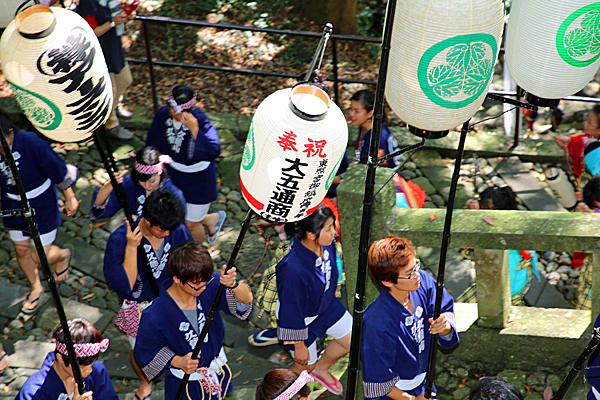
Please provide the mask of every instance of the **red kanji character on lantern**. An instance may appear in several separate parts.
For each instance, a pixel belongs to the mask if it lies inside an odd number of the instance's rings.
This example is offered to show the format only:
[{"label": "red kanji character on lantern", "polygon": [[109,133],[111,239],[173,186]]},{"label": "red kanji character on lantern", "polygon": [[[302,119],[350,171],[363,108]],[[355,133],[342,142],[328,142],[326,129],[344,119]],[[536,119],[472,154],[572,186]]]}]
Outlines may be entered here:
[{"label": "red kanji character on lantern", "polygon": [[290,150],[297,151],[295,139],[296,139],[296,134],[294,134],[291,130],[290,132],[286,132],[281,136],[277,138],[280,139],[276,142],[282,147],[283,151]]},{"label": "red kanji character on lantern", "polygon": [[306,150],[302,150],[307,154],[307,158],[314,156],[318,156],[322,158],[326,157],[326,154],[323,153],[324,146],[327,144],[326,140],[313,140],[308,137],[308,143],[304,144]]}]

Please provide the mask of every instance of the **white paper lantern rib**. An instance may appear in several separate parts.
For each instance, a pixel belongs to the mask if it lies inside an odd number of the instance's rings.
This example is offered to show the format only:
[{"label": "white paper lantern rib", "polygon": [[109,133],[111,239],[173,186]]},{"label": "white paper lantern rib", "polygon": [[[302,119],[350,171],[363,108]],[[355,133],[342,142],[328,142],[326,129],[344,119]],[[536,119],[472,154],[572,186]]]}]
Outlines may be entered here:
[{"label": "white paper lantern rib", "polygon": [[262,217],[272,222],[293,222],[304,218],[313,212],[325,196],[335,177],[347,145],[348,135],[347,123],[342,112],[320,87],[310,84],[299,84],[293,88],[280,90],[268,96],[259,106],[253,118],[245,147],[240,170],[240,180],[243,196],[251,208]]},{"label": "white paper lantern rib", "polygon": [[488,90],[500,45],[504,23],[504,8],[502,0],[432,0],[426,1],[398,0],[395,12],[386,88],[386,98],[394,112],[417,131],[446,131],[464,123],[479,109]]},{"label": "white paper lantern rib", "polygon": [[12,87],[16,98],[27,117],[39,131],[53,140],[67,142],[84,140],[105,123],[112,108],[112,87],[107,67],[97,37],[86,21],[74,12],[59,8],[36,5],[18,14],[16,20],[10,23],[0,40],[0,58],[5,75]]},{"label": "white paper lantern rib", "polygon": [[511,7],[511,12],[506,34],[506,64],[515,82],[530,94],[543,99],[555,99],[555,103],[560,99],[578,92],[593,78],[600,65],[600,2],[587,0],[514,0]]}]

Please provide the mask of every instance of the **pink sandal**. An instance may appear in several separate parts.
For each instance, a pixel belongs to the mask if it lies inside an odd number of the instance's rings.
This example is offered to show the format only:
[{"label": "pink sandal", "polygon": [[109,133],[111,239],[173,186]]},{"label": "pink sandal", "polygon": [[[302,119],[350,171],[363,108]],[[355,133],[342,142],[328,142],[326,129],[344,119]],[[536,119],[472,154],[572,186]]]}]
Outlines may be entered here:
[{"label": "pink sandal", "polygon": [[[328,383],[314,373],[309,374],[318,382],[322,385],[330,392],[333,394],[337,395],[341,395],[343,391],[343,387],[335,377],[330,373],[329,373],[332,378],[334,379],[334,383]],[[340,385],[340,389],[339,390],[335,390],[335,388],[338,384]]]}]

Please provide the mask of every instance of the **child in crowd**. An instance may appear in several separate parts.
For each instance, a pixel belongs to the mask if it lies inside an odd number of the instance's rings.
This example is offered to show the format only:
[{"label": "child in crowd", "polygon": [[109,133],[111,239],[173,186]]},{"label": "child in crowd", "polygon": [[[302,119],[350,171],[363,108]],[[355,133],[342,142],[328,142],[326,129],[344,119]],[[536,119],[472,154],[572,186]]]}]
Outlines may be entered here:
[{"label": "child in crowd", "polygon": [[256,389],[255,400],[309,400],[309,395],[311,390],[307,384],[315,379],[305,370],[299,376],[296,372],[286,369],[275,369],[267,373]]}]

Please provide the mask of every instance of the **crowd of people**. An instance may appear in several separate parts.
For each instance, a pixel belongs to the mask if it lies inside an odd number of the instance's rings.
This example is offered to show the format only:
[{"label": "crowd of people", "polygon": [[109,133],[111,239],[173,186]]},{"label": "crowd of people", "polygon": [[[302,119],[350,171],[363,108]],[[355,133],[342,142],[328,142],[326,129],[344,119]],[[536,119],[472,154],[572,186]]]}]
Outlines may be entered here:
[{"label": "crowd of people", "polygon": [[[233,377],[224,348],[225,327],[220,312],[245,320],[250,314],[255,298],[248,284],[239,278],[235,267],[217,272],[206,245],[216,243],[226,218],[226,212],[208,212],[218,193],[216,161],[222,151],[217,130],[197,105],[197,91],[186,85],[176,85],[169,91],[166,104],[156,112],[143,148],[130,155],[135,159],[131,174],[115,173],[137,226],[126,221],[109,236],[104,257],[104,271],[108,285],[124,301],[114,323],[126,334],[130,344],[130,363],[141,382],[134,395],[135,400],[150,400],[153,380],[165,375],[165,399],[174,399],[184,376],[189,375],[186,398],[220,400],[233,390]],[[335,241],[342,234],[336,203],[336,189],[351,162],[345,154],[325,200],[309,216],[297,222],[274,225],[282,241],[258,291],[256,304],[270,315],[271,327],[249,336],[250,343],[258,347],[282,342],[293,357],[291,369],[276,369],[266,374],[256,389],[255,400],[306,400],[312,390],[306,385],[314,380],[333,395],[343,395],[343,385],[330,371],[331,366],[350,352],[353,318],[338,297],[344,271]],[[430,346],[453,348],[459,341],[452,296],[444,288],[441,315],[434,319],[436,284],[431,275],[422,269],[411,240],[390,235],[374,242],[368,252],[368,271],[381,292],[365,310],[361,346],[364,397],[369,399],[424,400]],[[33,133],[18,130],[5,115],[0,115],[0,123],[16,160],[40,233],[40,237],[56,282],[68,278],[73,249],[53,245],[61,218],[58,189],[64,194],[64,211],[71,216],[80,206],[71,187],[77,180],[77,168],[62,161],[46,142]],[[105,366],[97,359],[109,344],[96,327],[84,318],[74,318],[67,323],[86,390],[80,395],[69,356],[62,324],[53,331],[56,349],[47,355],[39,371],[27,379],[16,399],[114,400],[118,398]],[[115,99],[121,99],[133,80],[121,43],[124,23],[135,17],[135,11],[124,10],[119,0],[80,0],[75,10],[90,24],[101,44],[109,70]],[[600,212],[600,139],[600,106],[591,110],[582,135],[572,137],[558,136],[555,141],[569,152],[577,178],[589,174],[577,197],[585,203],[578,210]],[[20,310],[27,315],[36,313],[43,290],[38,270],[39,256],[31,241],[31,231],[22,215],[3,219],[16,250],[17,260],[32,287]],[[362,89],[351,95],[349,113],[350,124],[359,128],[353,161],[366,164],[373,127],[374,93]],[[535,252],[511,251],[509,264],[513,303],[520,305],[533,277],[539,278]],[[93,220],[113,217],[123,206],[111,181],[94,191],[89,217]],[[523,399],[518,389],[498,377],[483,378],[472,391],[470,399]],[[469,208],[517,210],[516,196],[509,187],[492,187],[481,193],[478,199],[469,203]],[[20,197],[4,153],[0,178],[3,210],[18,209]],[[121,125],[117,119],[131,116],[117,100],[105,127],[105,134],[125,141],[134,135]],[[384,121],[381,130],[378,157],[399,151],[398,143]],[[218,306],[198,357],[192,357],[214,301]],[[600,399],[600,377],[590,368],[591,399]],[[381,165],[395,170],[402,164],[401,154]],[[8,354],[0,347],[0,370],[8,365]],[[255,224],[261,232],[272,224],[261,220]],[[600,366],[600,358],[594,353],[589,365]]]}]

